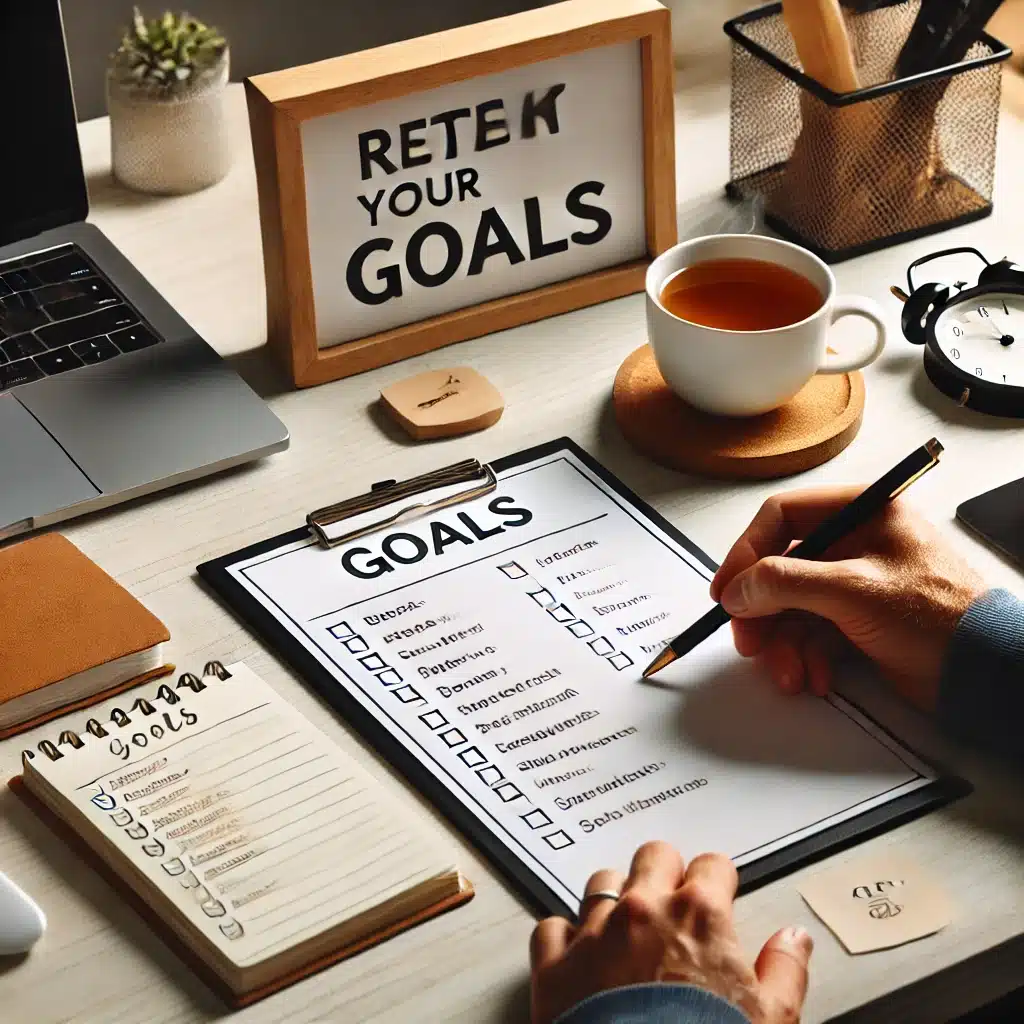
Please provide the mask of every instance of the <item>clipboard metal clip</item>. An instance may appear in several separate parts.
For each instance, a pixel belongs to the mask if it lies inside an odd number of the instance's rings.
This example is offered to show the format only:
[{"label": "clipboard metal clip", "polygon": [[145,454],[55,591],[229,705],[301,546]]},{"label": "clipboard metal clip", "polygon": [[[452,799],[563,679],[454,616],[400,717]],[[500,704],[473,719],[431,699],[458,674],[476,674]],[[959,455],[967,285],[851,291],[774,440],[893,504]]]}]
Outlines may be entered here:
[{"label": "clipboard metal clip", "polygon": [[[497,479],[491,467],[474,459],[469,459],[404,481],[386,480],[373,485],[370,492],[311,512],[306,517],[307,525],[324,548],[332,548],[381,529],[413,515],[422,515],[484,496],[496,489]],[[423,496],[423,500],[415,501],[382,518],[354,526],[352,520],[408,498]],[[424,497],[435,490],[442,492],[433,498]]]}]

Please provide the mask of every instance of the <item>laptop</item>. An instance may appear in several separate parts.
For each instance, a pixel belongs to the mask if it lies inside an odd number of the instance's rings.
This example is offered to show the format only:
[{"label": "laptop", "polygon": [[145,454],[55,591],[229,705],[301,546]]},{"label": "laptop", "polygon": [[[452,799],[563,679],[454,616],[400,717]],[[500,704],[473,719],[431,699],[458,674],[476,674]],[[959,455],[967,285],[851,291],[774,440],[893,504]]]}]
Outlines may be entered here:
[{"label": "laptop", "polygon": [[[187,324],[100,231],[86,221],[88,205],[59,0],[0,0],[0,91],[4,111],[0,126],[0,540],[286,449],[289,433],[264,403]],[[190,257],[182,244],[182,261]]]}]

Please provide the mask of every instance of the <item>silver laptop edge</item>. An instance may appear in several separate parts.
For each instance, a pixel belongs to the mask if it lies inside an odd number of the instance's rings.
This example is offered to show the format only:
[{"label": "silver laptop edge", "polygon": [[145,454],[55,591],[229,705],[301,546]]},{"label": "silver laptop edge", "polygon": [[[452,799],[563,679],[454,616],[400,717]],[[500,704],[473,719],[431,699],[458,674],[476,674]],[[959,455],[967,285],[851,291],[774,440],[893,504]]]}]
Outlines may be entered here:
[{"label": "silver laptop edge", "polygon": [[[21,29],[16,50],[0,48],[8,66],[0,69],[0,86],[18,60],[36,60],[38,74],[49,71],[46,87],[27,100],[29,111],[10,128],[6,143],[22,144],[25,160],[0,170],[0,181],[20,200],[5,207],[0,195],[0,263],[0,304],[10,289],[2,279],[12,259],[31,257],[64,246],[75,246],[102,276],[118,292],[160,342],[135,351],[126,351],[83,366],[69,357],[75,368],[16,385],[0,391],[0,540],[247,463],[289,447],[289,432],[266,405],[160,295],[98,228],[84,221],[88,208],[64,40],[57,0],[0,0],[0,22],[5,16]],[[39,326],[15,326],[13,341],[33,337]],[[55,174],[33,173],[33,161],[47,158]],[[0,346],[12,329],[0,309]],[[0,356],[0,369],[23,358],[19,354]],[[53,342],[47,341],[48,351],[30,355],[33,363],[51,354]],[[40,141],[37,125],[44,125],[48,136]],[[40,156],[33,142],[53,151]]]}]

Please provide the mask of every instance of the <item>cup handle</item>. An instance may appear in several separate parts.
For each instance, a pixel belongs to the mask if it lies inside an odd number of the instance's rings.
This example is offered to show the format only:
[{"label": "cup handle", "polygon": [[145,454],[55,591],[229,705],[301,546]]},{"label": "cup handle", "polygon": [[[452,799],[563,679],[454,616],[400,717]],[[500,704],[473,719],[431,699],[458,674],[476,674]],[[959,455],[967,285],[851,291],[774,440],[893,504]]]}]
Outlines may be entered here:
[{"label": "cup handle", "polygon": [[887,330],[882,309],[878,303],[866,297],[856,296],[841,296],[836,300],[831,316],[830,325],[842,317],[852,315],[862,317],[868,320],[874,325],[876,332],[874,343],[868,351],[852,354],[848,356],[827,354],[817,372],[825,374],[843,373],[863,368],[876,360],[883,350],[887,339]]}]

